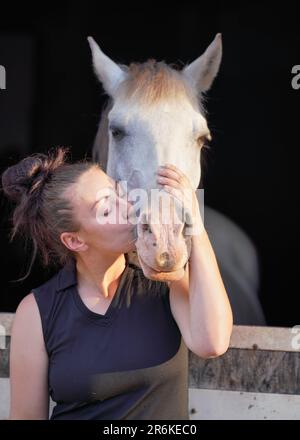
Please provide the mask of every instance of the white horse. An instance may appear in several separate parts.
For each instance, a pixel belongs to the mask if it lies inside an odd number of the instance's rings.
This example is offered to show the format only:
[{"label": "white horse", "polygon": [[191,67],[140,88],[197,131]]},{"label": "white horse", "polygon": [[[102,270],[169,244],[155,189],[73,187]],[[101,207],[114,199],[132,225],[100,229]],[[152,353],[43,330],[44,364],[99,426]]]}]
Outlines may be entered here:
[{"label": "white horse", "polygon": [[[217,34],[215,38],[202,55],[181,71],[175,70],[165,63],[153,60],[140,64],[133,63],[128,66],[119,65],[105,55],[94,40],[90,36],[88,40],[92,51],[94,70],[110,99],[109,103],[102,116],[93,149],[93,159],[99,162],[109,175],[117,181],[127,181],[128,189],[140,188],[148,190],[159,187],[156,181],[156,173],[158,166],[167,163],[173,163],[188,176],[194,189],[198,188],[201,176],[200,155],[206,141],[211,139],[211,134],[206,121],[202,97],[211,86],[218,71],[222,56],[222,45],[221,34]],[[245,233],[226,217],[206,206],[205,211],[204,223],[217,257],[224,283],[231,301],[235,324],[266,324],[258,298],[259,270],[255,248]],[[175,279],[179,269],[183,268],[189,256],[190,236],[186,236],[184,228],[175,229],[172,220],[167,227],[152,225],[150,207],[144,205],[141,211],[148,214],[149,227],[146,232],[138,235],[136,246],[138,254],[138,263],[149,278],[163,280]]]}]

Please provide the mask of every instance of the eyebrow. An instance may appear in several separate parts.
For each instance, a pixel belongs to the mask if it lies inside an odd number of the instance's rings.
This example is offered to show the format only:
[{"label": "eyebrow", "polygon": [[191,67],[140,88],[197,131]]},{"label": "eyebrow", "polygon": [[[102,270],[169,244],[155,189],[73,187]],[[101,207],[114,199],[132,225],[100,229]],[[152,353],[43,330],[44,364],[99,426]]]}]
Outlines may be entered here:
[{"label": "eyebrow", "polygon": [[[94,208],[97,203],[101,200],[106,197],[108,197],[108,195],[104,195],[101,197],[96,199],[92,204],[90,208],[90,209],[92,212]],[[110,188],[114,188],[117,194],[118,184],[118,182],[116,181],[114,181],[113,185],[114,186]]]}]

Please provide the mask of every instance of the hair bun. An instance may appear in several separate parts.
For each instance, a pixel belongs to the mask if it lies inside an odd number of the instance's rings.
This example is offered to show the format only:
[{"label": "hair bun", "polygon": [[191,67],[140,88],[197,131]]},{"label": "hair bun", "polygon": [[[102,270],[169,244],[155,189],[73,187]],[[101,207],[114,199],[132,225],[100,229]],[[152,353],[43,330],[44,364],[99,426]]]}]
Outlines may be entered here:
[{"label": "hair bun", "polygon": [[42,188],[46,181],[50,178],[53,171],[58,167],[64,163],[66,154],[68,149],[60,147],[52,154],[46,155],[41,153],[37,153],[31,156],[26,157],[16,164],[8,168],[2,175],[2,187],[7,197],[16,202],[20,201],[24,193],[33,193],[40,188]]}]

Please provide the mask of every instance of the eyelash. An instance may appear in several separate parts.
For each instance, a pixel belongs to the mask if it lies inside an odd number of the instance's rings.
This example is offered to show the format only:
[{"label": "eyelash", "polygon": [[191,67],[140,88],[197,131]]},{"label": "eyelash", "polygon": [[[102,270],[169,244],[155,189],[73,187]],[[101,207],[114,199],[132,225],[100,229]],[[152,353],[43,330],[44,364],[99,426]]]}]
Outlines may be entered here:
[{"label": "eyelash", "polygon": [[[120,188],[119,189],[119,185],[117,185],[116,195],[121,198],[125,197],[125,195],[123,195],[121,196],[119,192]],[[110,210],[106,210],[103,214],[103,216],[108,216],[109,212],[110,214],[111,208]],[[111,195],[107,195],[106,197],[105,195],[105,200],[107,200],[110,196]],[[100,199],[98,203],[101,201]]]},{"label": "eyelash", "polygon": [[[104,216],[108,216],[108,214],[109,214],[111,210],[108,210],[104,211],[102,215]],[[105,196],[105,200],[107,200],[109,197],[110,196]],[[99,200],[98,205],[100,201],[101,203],[101,200]]]}]

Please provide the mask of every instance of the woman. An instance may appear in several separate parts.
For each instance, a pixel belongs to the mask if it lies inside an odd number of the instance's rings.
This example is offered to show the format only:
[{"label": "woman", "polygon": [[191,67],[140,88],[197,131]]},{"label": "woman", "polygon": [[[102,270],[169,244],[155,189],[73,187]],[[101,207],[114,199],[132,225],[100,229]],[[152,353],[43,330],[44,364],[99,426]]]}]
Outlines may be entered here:
[{"label": "woman", "polygon": [[[192,238],[192,250],[183,280],[166,283],[149,280],[144,277],[142,270],[127,260],[126,253],[134,249],[134,227],[130,219],[132,208],[113,180],[102,171],[97,164],[86,161],[71,164],[66,162],[66,149],[60,148],[52,155],[37,154],[30,156],[6,170],[1,179],[5,194],[17,203],[13,217],[13,237],[17,232],[32,239],[35,250],[32,261],[39,252],[45,265],[58,264],[63,267],[48,281],[30,292],[20,303],[17,309],[12,330],[10,360],[11,400],[10,419],[49,419],[49,394],[56,404],[50,419],[188,419],[188,348],[201,357],[213,357],[223,354],[227,350],[232,329],[232,313],[214,254],[203,226],[198,208],[195,218],[199,233]],[[180,199],[184,188],[191,188],[188,179],[173,165],[158,171],[158,182]],[[113,218],[126,220],[114,224]]]}]

